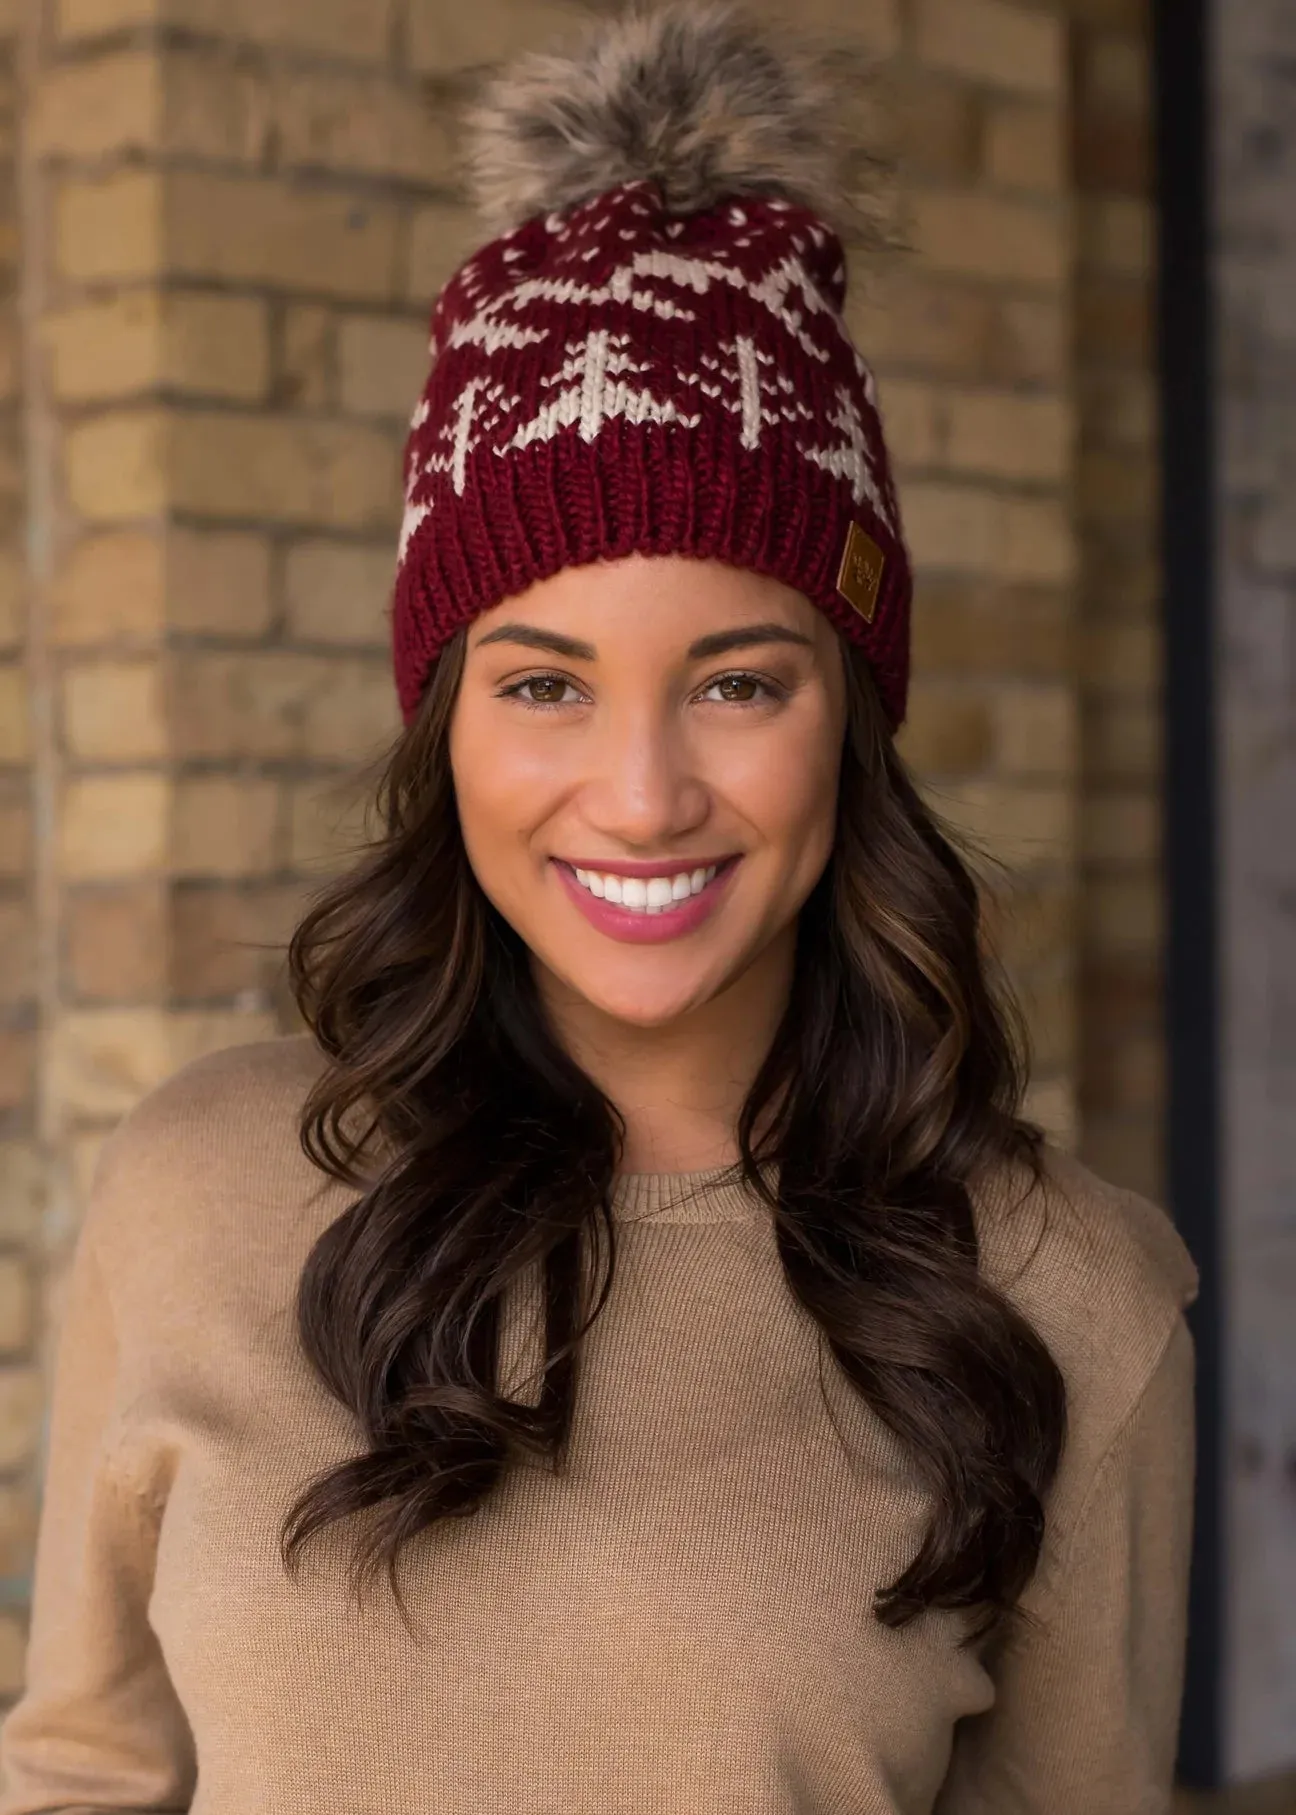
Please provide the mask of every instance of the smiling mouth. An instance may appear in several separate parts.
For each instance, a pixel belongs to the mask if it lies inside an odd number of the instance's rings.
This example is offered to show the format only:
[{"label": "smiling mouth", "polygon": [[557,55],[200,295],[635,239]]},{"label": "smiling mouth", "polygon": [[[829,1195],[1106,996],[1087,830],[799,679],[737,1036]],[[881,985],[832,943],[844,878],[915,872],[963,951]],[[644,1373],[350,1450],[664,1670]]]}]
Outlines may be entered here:
[{"label": "smiling mouth", "polygon": [[563,864],[588,893],[630,912],[648,915],[669,915],[702,893],[720,873],[732,867],[738,858],[731,858],[719,863],[686,870],[668,871],[649,877],[633,877],[614,872],[606,872]]}]

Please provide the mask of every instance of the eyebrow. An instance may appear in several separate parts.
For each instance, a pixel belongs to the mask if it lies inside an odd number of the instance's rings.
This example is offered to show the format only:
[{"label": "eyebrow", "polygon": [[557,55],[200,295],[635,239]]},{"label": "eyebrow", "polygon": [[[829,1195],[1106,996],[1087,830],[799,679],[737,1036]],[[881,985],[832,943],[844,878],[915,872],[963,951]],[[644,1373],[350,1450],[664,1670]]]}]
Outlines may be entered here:
[{"label": "eyebrow", "polygon": [[[689,660],[709,659],[735,651],[775,643],[813,647],[811,638],[777,622],[764,622],[713,633],[698,639],[688,649]],[[545,651],[570,660],[593,662],[597,659],[597,651],[593,645],[557,632],[517,623],[508,623],[500,626],[480,639],[477,647],[506,642]]]}]

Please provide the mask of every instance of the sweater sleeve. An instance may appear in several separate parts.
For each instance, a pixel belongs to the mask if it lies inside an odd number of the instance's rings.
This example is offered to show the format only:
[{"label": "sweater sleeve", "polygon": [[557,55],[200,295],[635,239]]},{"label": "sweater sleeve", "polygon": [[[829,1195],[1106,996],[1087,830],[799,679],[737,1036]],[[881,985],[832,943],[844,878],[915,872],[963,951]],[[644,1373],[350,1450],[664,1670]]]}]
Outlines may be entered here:
[{"label": "sweater sleeve", "polygon": [[1184,1673],[1195,1451],[1194,1406],[1195,1349],[1189,1326],[1180,1313],[1150,1379],[1100,1460],[1036,1609],[1041,1624],[1020,1629],[992,1667],[998,1698],[988,1711],[958,1724],[950,1766],[932,1815],[1170,1815]]},{"label": "sweater sleeve", "polygon": [[120,1465],[121,1358],[112,1307],[92,1228],[95,1206],[92,1202],[72,1256],[52,1386],[47,1463],[36,1550],[25,1690],[0,1729],[0,1815],[94,1815],[111,1810],[183,1811],[189,1809],[196,1782],[194,1744],[148,1616],[160,1515],[158,1497]]}]

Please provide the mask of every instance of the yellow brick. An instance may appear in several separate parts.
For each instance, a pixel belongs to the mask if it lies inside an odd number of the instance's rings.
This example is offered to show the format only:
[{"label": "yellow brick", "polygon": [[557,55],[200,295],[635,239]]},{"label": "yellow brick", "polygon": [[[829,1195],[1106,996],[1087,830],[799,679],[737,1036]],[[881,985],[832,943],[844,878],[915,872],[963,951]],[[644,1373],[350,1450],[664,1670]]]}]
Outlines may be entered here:
[{"label": "yellow brick", "polygon": [[18,764],[28,762],[30,755],[30,736],[27,677],[24,670],[16,661],[0,665],[0,764]]},{"label": "yellow brick", "polygon": [[7,785],[0,785],[0,876],[8,880],[25,880],[31,865],[32,841],[31,801],[26,776],[10,777]]},{"label": "yellow brick", "polygon": [[81,423],[67,431],[65,453],[68,492],[71,502],[89,523],[101,524],[159,515],[167,503],[166,417],[159,411],[117,411]]},{"label": "yellow brick", "polygon": [[1113,791],[1090,788],[1085,791],[1081,806],[1081,849],[1085,862],[1092,866],[1127,867],[1159,862],[1162,842],[1162,813],[1160,798],[1154,791],[1144,788]]},{"label": "yellow brick", "polygon": [[67,179],[57,189],[55,231],[57,265],[62,275],[77,281],[127,280],[155,274],[162,268],[164,240],[164,188],[162,176],[153,172],[127,170],[99,179]]},{"label": "yellow brick", "polygon": [[898,746],[906,762],[922,777],[967,775],[985,767],[993,747],[993,731],[988,702],[982,690],[963,685],[946,683],[919,676],[911,687],[905,724],[899,733]]},{"label": "yellow brick", "polygon": [[172,507],[214,517],[259,518],[314,527],[365,530],[391,527],[399,513],[401,495],[399,438],[372,428],[334,421],[193,411],[170,420],[168,477]]},{"label": "yellow brick", "polygon": [[297,642],[385,646],[387,634],[386,614],[395,577],[395,550],[386,543],[377,548],[344,543],[310,541],[293,548],[288,557],[286,579],[288,632]]},{"label": "yellow brick", "polygon": [[1082,105],[1139,118],[1147,113],[1151,94],[1150,34],[1141,29],[1144,16],[1140,13],[1120,22],[1135,29],[1086,34],[1081,75]]},{"label": "yellow brick", "polygon": [[1012,295],[998,299],[994,337],[991,342],[986,376],[1000,383],[1043,384],[1056,389],[1069,389],[1072,383],[1072,363],[1071,310],[1062,300],[1037,296]]},{"label": "yellow brick", "polygon": [[160,60],[152,51],[131,50],[89,61],[62,64],[46,71],[37,85],[32,105],[31,130],[34,146],[41,154],[78,159],[92,159],[111,153],[142,153],[158,147],[161,138],[163,82]]},{"label": "yellow brick", "polygon": [[86,536],[75,544],[58,573],[53,590],[52,613],[55,640],[65,647],[157,641],[165,618],[162,538],[143,531],[129,530]]},{"label": "yellow brick", "polygon": [[444,108],[431,109],[421,92],[382,73],[348,72],[307,72],[293,68],[276,73],[265,110],[273,128],[278,156],[284,168],[322,168],[413,182],[425,187],[453,185],[457,174],[448,119]]},{"label": "yellow brick", "polygon": [[1080,213],[1080,255],[1085,267],[1124,276],[1150,278],[1155,264],[1155,215],[1150,201],[1143,198],[1107,196],[1084,198]]},{"label": "yellow brick", "polygon": [[1078,707],[1073,683],[1069,680],[1052,684],[1001,685],[995,692],[995,758],[998,771],[1019,780],[1062,780],[1077,777],[1079,766]]},{"label": "yellow brick", "polygon": [[0,1012],[31,1002],[36,985],[35,962],[35,925],[31,901],[21,896],[0,895]]},{"label": "yellow brick", "polygon": [[312,0],[305,6],[298,0],[60,0],[58,17],[61,34],[69,38],[105,34],[129,26],[154,23],[247,40],[260,45],[289,47],[378,60],[385,57],[390,39],[391,0]]},{"label": "yellow brick", "polygon": [[424,324],[388,318],[356,317],[342,323],[339,338],[339,351],[342,407],[351,414],[395,417],[407,422],[426,381],[430,360],[428,331]]},{"label": "yellow brick", "polygon": [[333,762],[364,760],[377,754],[396,729],[394,693],[385,656],[321,656],[271,650],[241,655],[210,651],[188,651],[175,662],[176,724],[181,755],[194,759],[297,759],[314,757]]},{"label": "yellow brick", "polygon": [[181,392],[246,401],[260,400],[267,388],[269,363],[268,330],[265,305],[255,299],[185,292],[166,293],[151,290],[124,292],[61,312],[44,323],[44,337],[50,349],[55,395],[62,401],[85,403],[110,401],[164,385]]},{"label": "yellow brick", "polygon": [[7,1026],[0,1023],[0,1109],[25,1119],[32,1114],[36,1089],[37,1071],[36,1033],[31,1027]]},{"label": "yellow brick", "polygon": [[1076,843],[1074,790],[1069,787],[1037,787],[990,779],[952,783],[941,789],[935,803],[938,811],[993,856],[1018,871],[1068,863],[1073,859]]},{"label": "yellow brick", "polygon": [[888,447],[899,467],[927,467],[943,461],[946,433],[943,395],[934,386],[900,378],[886,378],[880,386],[880,401]]},{"label": "yellow brick", "polygon": [[934,191],[915,195],[910,200],[914,245],[931,269],[1003,283],[1013,282],[1060,290],[1067,280],[1069,240],[1066,218],[1061,209],[1028,201],[953,191]]},{"label": "yellow brick", "polygon": [[174,292],[166,295],[163,381],[175,390],[239,401],[258,401],[264,397],[269,381],[270,360],[268,323],[265,305],[257,299],[195,293]]},{"label": "yellow brick", "polygon": [[409,0],[409,53],[412,66],[421,71],[450,71],[495,61],[527,46],[547,48],[554,37],[565,37],[584,15],[577,8],[555,4],[553,0],[475,0],[471,6],[446,5],[445,0]]},{"label": "yellow brick", "polygon": [[1138,622],[1093,620],[1081,626],[1080,640],[1081,672],[1086,687],[1109,695],[1130,694],[1150,695],[1158,689],[1162,680],[1163,636],[1161,624],[1154,621]]},{"label": "yellow brick", "polygon": [[1087,953],[1126,957],[1142,954],[1155,959],[1162,953],[1164,938],[1164,895],[1155,873],[1141,877],[1090,875],[1081,897],[1082,941]]},{"label": "yellow brick", "polygon": [[0,1487],[0,1574],[10,1577],[27,1575],[31,1568],[39,1517],[39,1495],[30,1481]]},{"label": "yellow brick", "polygon": [[175,1069],[207,1054],[239,1044],[272,1038],[278,1031],[274,1015],[257,1008],[238,1008],[230,1010],[190,1010],[172,1013],[169,1019],[170,1065]]},{"label": "yellow brick", "polygon": [[265,69],[227,55],[214,57],[206,49],[170,52],[163,57],[160,147],[171,157],[261,165],[271,151],[274,129]]},{"label": "yellow brick", "polygon": [[335,311],[326,307],[306,304],[289,307],[284,314],[278,366],[274,383],[275,400],[285,407],[317,408],[335,405],[337,401],[337,324]]},{"label": "yellow brick", "polygon": [[63,726],[68,754],[78,762],[147,762],[164,757],[168,746],[162,673],[158,660],[126,662],[101,662],[68,670],[63,680]]},{"label": "yellow brick", "polygon": [[923,62],[991,85],[1057,95],[1063,92],[1066,64],[1065,22],[1060,16],[1000,0],[917,0],[917,49]]},{"label": "yellow brick", "polygon": [[272,615],[270,548],[265,539],[250,532],[217,532],[173,528],[167,532],[165,547],[166,590],[169,622],[184,632],[244,638],[260,637],[269,627]]},{"label": "yellow brick", "polygon": [[1157,382],[1152,372],[1125,371],[1081,373],[1081,411],[1083,436],[1092,445],[1117,448],[1133,452],[1146,453],[1155,446],[1159,431]]},{"label": "yellow brick", "polygon": [[34,1241],[41,1230],[45,1208],[47,1175],[44,1157],[35,1141],[9,1138],[0,1141],[0,1233],[6,1241],[25,1244]]},{"label": "yellow brick", "polygon": [[407,295],[416,302],[429,305],[453,274],[480,246],[483,236],[481,225],[469,210],[444,204],[420,209],[411,222]]},{"label": "yellow brick", "polygon": [[26,633],[25,610],[26,575],[23,563],[17,551],[12,548],[0,548],[0,650],[15,650],[23,641]]},{"label": "yellow brick", "polygon": [[[800,0],[795,9],[795,22],[821,35],[833,36],[843,43],[881,56],[893,54],[901,48],[901,21],[899,0],[826,0]],[[772,18],[776,24],[786,24],[790,9],[786,0],[755,0],[755,10]]]},{"label": "yellow brick", "polygon": [[236,177],[177,170],[167,177],[164,196],[167,265],[177,275],[369,300],[387,300],[394,284],[398,213],[392,203],[265,178]]},{"label": "yellow brick", "polygon": [[301,733],[304,754],[328,762],[366,763],[381,755],[397,735],[400,728],[395,692],[385,654],[381,659],[339,658],[327,665],[323,686],[312,692],[306,702]]},{"label": "yellow brick", "polygon": [[125,1114],[172,1070],[172,1045],[166,1010],[155,1007],[66,1011],[52,1018],[48,1036],[47,1087],[51,1097],[66,1117],[107,1118]]},{"label": "yellow brick", "polygon": [[353,781],[335,782],[328,784],[317,782],[292,785],[289,790],[289,860],[294,868],[309,872],[336,867],[359,851],[365,839],[365,800]]},{"label": "yellow brick", "polygon": [[[144,1095],[182,1065],[207,1052],[274,1034],[273,1018],[261,1012],[221,1011],[170,1011],[156,1007],[67,1010],[54,1018],[50,1026],[47,1080],[51,1099],[68,1118],[107,1120],[127,1113]],[[88,1166],[79,1167],[84,1190]]]},{"label": "yellow brick", "polygon": [[165,776],[136,774],[86,777],[70,781],[65,785],[58,831],[60,874],[69,881],[105,880],[143,874],[160,869],[166,861],[170,824],[171,790]]},{"label": "yellow brick", "polygon": [[174,828],[174,869],[180,876],[233,878],[263,875],[275,869],[279,790],[274,781],[237,779],[219,776],[185,778],[177,783]]},{"label": "yellow brick", "polygon": [[2,1256],[0,1260],[0,1352],[10,1356],[22,1354],[30,1347],[34,1332],[32,1279],[25,1261],[12,1256]]},{"label": "yellow brick", "polygon": [[25,1686],[26,1672],[27,1640],[26,1626],[21,1616],[14,1612],[0,1614],[0,1695],[10,1699],[15,1698]]},{"label": "yellow brick", "polygon": [[0,322],[0,400],[16,401],[19,393],[18,370],[22,348],[16,320],[11,318]]},{"label": "yellow brick", "polygon": [[1014,100],[991,102],[985,121],[984,154],[985,173],[992,183],[1005,188],[1032,193],[1059,194],[1066,185],[1066,115],[1061,107]]},{"label": "yellow brick", "polygon": [[60,34],[66,38],[104,34],[125,27],[160,21],[165,13],[164,0],[58,0],[57,17]]},{"label": "yellow brick", "polygon": [[953,469],[983,476],[1039,482],[1061,481],[1068,475],[1074,427],[1070,410],[1064,399],[1054,396],[1027,397],[1001,392],[949,392],[944,396],[948,415],[948,460]]},{"label": "yellow brick", "polygon": [[132,395],[159,384],[162,367],[162,310],[160,294],[152,291],[129,291],[59,312],[42,323],[42,338],[49,351],[52,386],[55,397],[64,402],[101,402]]},{"label": "yellow brick", "polygon": [[1086,777],[1095,788],[1105,783],[1158,785],[1163,766],[1162,725],[1153,700],[1136,696],[1131,698],[1111,697],[1085,697],[1083,713]]},{"label": "yellow brick", "polygon": [[1052,1143],[1067,1152],[1075,1152],[1079,1136],[1079,1118],[1074,1084],[1068,1079],[1031,1079],[1024,1094],[1023,1114],[1043,1128]]},{"label": "yellow brick", "polygon": [[15,1470],[34,1459],[38,1445],[44,1409],[44,1382],[40,1369],[27,1366],[0,1367],[0,1469]]},{"label": "yellow brick", "polygon": [[24,454],[20,438],[20,418],[17,412],[9,412],[7,418],[0,414],[0,498],[16,508],[20,507],[25,483]]},{"label": "yellow brick", "polygon": [[1075,543],[1068,516],[1059,500],[1012,498],[981,489],[917,482],[906,489],[904,503],[905,521],[917,568],[927,573],[948,572],[1043,584],[1065,584],[1075,575]]}]

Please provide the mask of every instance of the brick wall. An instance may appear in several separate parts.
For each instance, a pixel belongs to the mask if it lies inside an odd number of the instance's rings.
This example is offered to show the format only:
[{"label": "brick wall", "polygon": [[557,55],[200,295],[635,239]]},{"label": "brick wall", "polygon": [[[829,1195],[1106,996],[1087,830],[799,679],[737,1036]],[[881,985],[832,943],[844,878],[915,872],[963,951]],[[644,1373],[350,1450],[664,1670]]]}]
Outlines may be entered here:
[{"label": "brick wall", "polygon": [[1081,560],[1078,650],[1081,734],[1078,1100],[1081,1156],[1104,1175],[1160,1199],[1164,1191],[1164,1040],[1161,992],[1164,908],[1161,872],[1162,681],[1157,419],[1153,317],[1155,283],[1149,18],[1148,0],[1067,0],[1072,19],[1073,167],[1078,215],[1075,354],[1079,425],[1076,518]]},{"label": "brick wall", "polygon": [[859,342],[875,362],[918,573],[911,713],[899,745],[916,768],[934,805],[1003,861],[1003,871],[983,865],[995,943],[1027,1005],[1035,1048],[1031,1109],[1063,1143],[1074,1144],[1077,703],[1074,680],[1073,621],[1077,554],[1070,510],[1074,432],[1071,354],[1072,213],[1066,161],[1067,35],[1060,9],[987,0],[911,0],[899,12],[889,111],[896,121],[902,188],[901,225],[912,250],[872,276],[860,268],[852,320]]},{"label": "brick wall", "polygon": [[[464,74],[569,16],[533,0],[22,0],[26,244],[22,261],[33,658],[27,676],[41,817],[34,878],[46,911],[35,1001],[4,1008],[0,1040],[16,1019],[41,1028],[35,1102],[4,1147],[3,1225],[42,1280],[34,1335],[0,1283],[0,1329],[16,1356],[0,1384],[0,1524],[15,1612],[0,1695],[17,1679],[33,1485],[39,1475],[40,1374],[58,1327],[60,1280],[102,1134],[137,1096],[191,1053],[289,1024],[278,953],[307,889],[356,827],[356,766],[379,752],[397,724],[382,633],[399,505],[398,446],[424,366],[425,317],[435,291],[477,236],[455,193],[446,118]],[[1081,723],[1075,668],[1073,213],[1067,158],[1068,41],[1062,9],[1039,0],[805,0],[798,13],[886,64],[912,253],[856,270],[851,324],[878,369],[919,571],[914,690],[903,746],[936,804],[1005,859],[994,884],[996,938],[1029,1005],[1037,1052],[1032,1107],[1066,1143],[1077,1139],[1075,980]],[[21,818],[31,799],[20,746],[0,749],[0,779]],[[16,896],[30,887],[19,838]],[[32,990],[25,962],[10,993]]]},{"label": "brick wall", "polygon": [[[1230,1781],[1296,1769],[1296,1151],[1296,334],[1296,20],[1286,0],[1218,0],[1212,9],[1216,58],[1211,74],[1216,117],[1219,474],[1217,635],[1219,647],[1224,1175],[1222,1250],[1225,1257],[1227,1557],[1223,1560],[1230,1612],[1224,1672],[1224,1757]],[[1289,1806],[1296,1806],[1296,1781],[1288,1780]]]},{"label": "brick wall", "polygon": [[43,1382],[35,1354],[41,1220],[40,1173],[35,1136],[37,1006],[33,979],[36,951],[32,768],[34,728],[28,685],[23,514],[22,362],[18,283],[19,222],[16,21],[13,6],[0,6],[0,1696],[10,1696],[21,1680],[24,1646],[23,1604],[35,1526],[34,1436],[43,1403]]}]

